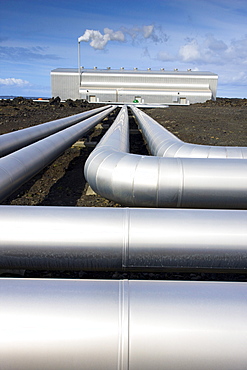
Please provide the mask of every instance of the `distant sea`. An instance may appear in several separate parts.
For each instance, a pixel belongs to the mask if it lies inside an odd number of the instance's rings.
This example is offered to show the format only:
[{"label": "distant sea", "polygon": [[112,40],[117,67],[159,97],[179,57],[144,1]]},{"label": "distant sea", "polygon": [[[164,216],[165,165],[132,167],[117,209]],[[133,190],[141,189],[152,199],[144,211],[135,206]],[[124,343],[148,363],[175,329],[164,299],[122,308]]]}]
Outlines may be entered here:
[{"label": "distant sea", "polygon": [[[44,97],[40,96],[36,97],[31,97],[21,96],[25,99],[29,99],[34,100],[41,98],[45,100],[48,99],[50,99],[50,97]],[[17,97],[20,97],[18,96],[6,96],[2,95],[4,96],[0,96],[0,99],[13,99]]]}]

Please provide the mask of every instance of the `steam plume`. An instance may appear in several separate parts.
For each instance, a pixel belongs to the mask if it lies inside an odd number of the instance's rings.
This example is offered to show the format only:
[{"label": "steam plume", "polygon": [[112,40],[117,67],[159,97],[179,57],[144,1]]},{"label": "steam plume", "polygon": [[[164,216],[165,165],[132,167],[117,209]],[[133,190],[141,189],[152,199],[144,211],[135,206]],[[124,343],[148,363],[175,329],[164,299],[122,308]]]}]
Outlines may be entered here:
[{"label": "steam plume", "polygon": [[130,36],[133,41],[138,40],[138,41],[142,40],[146,40],[148,39],[156,43],[164,42],[168,40],[168,36],[164,33],[160,27],[156,27],[153,25],[145,25],[141,27],[121,28],[121,30],[115,31],[109,28],[104,28],[104,34],[97,30],[86,30],[83,35],[78,38],[78,42],[90,42],[90,46],[98,50],[103,50],[109,41],[115,41],[122,42],[126,41],[126,36]]},{"label": "steam plume", "polygon": [[125,36],[123,32],[122,31],[118,31],[114,32],[113,30],[108,28],[104,28],[104,34],[101,34],[101,32],[96,30],[89,30],[87,29],[83,35],[78,38],[78,42],[82,41],[87,42],[91,41],[90,45],[95,49],[101,50],[105,48],[106,44],[110,41],[117,41],[121,42],[125,41]]}]

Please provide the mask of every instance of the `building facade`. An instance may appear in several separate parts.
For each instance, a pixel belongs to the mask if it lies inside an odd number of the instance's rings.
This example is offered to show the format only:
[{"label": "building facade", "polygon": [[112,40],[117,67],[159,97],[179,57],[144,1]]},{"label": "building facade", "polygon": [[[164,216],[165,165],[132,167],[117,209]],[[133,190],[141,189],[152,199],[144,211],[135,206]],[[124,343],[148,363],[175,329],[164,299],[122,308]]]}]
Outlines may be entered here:
[{"label": "building facade", "polygon": [[162,69],[159,71],[153,71],[150,69],[143,71],[137,69],[131,70],[126,70],[122,68],[118,70],[112,69],[95,69],[88,69],[80,68],[80,74],[78,69],[65,69],[59,68],[51,71],[51,84],[53,97],[59,96],[62,100],[71,99],[84,99],[90,102],[121,103],[162,104],[174,105],[175,104],[187,105],[212,99],[216,99],[218,76],[212,72],[186,71],[166,71]]}]

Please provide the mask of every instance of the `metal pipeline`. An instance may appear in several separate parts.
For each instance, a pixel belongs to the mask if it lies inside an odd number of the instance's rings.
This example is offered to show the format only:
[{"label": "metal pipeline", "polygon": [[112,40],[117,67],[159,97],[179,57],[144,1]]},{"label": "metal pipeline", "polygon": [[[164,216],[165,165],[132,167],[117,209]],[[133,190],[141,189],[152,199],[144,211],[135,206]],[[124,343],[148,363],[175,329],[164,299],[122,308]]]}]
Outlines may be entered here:
[{"label": "metal pipeline", "polygon": [[181,271],[204,270],[219,272],[233,270],[238,271],[247,269],[247,211],[241,210],[208,210],[146,209],[59,207],[0,206],[0,269],[84,270],[109,270],[118,271],[125,270],[146,271],[177,270]]},{"label": "metal pipeline", "polygon": [[0,158],[34,142],[44,138],[59,131],[79,122],[110,107],[108,105],[103,107],[97,108],[92,110],[81,113],[71,116],[56,120],[55,120],[38,125],[20,130],[13,132],[1,135],[0,138]]},{"label": "metal pipeline", "polygon": [[247,147],[213,146],[193,144],[183,142],[163,127],[157,122],[149,116],[134,106],[129,106],[137,120],[142,133],[146,140],[151,153],[156,156],[167,157],[177,157],[181,158],[183,157],[192,158],[226,158],[247,159]]},{"label": "metal pipeline", "polygon": [[128,113],[125,105],[122,109],[106,135],[90,155],[86,162],[84,171],[86,179],[94,191],[104,197],[128,206],[147,207],[173,207],[196,208],[238,208],[243,209],[247,207],[247,160],[243,159],[193,158],[167,158],[137,155],[126,153],[128,149]]},{"label": "metal pipeline", "polygon": [[111,113],[116,107],[111,107],[103,111],[72,126],[62,130],[39,141],[12,153],[0,159],[0,201],[1,201],[8,196],[45,167],[60,155],[84,134]]},{"label": "metal pipeline", "polygon": [[227,370],[242,370],[246,368],[247,358],[247,283],[219,282],[144,281],[130,281],[27,279],[12,279],[6,278],[0,280],[0,323],[1,327],[0,346],[1,370],[66,370],[70,369],[97,370],[105,369],[110,370],[122,369],[129,370],[162,370],[166,368],[173,370],[210,370],[214,369]]}]

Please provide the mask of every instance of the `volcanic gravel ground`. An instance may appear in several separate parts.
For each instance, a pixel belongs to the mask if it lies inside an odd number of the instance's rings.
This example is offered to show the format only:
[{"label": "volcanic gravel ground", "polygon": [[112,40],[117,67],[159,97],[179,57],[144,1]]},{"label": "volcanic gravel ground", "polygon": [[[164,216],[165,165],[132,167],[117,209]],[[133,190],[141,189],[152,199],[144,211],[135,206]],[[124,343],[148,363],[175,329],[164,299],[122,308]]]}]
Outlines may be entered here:
[{"label": "volcanic gravel ground", "polygon": [[[88,195],[88,186],[83,174],[84,164],[93,147],[94,143],[99,141],[116,116],[119,109],[114,112],[77,144],[73,146],[37,175],[4,201],[1,203],[6,205],[53,206],[106,207],[122,207],[122,205],[115,203],[95,194]],[[218,98],[216,102],[210,101],[200,104],[195,104],[188,106],[172,106],[165,108],[145,109],[145,112],[182,140],[191,143],[211,145],[247,146],[247,99],[228,99]],[[82,100],[61,102],[59,98],[52,99],[48,102],[35,102],[20,97],[12,100],[0,100],[0,134],[6,133],[83,112],[101,106],[98,104],[90,104]],[[47,271],[40,271],[20,270],[16,271],[0,270],[0,276],[48,277],[65,278],[143,279],[164,280],[210,280],[247,281],[247,274],[242,274],[189,273],[165,272],[161,273],[123,272]],[[133,153],[147,155],[148,151],[138,130],[134,119],[130,117],[130,151]],[[85,145],[80,145],[83,141]]]}]

